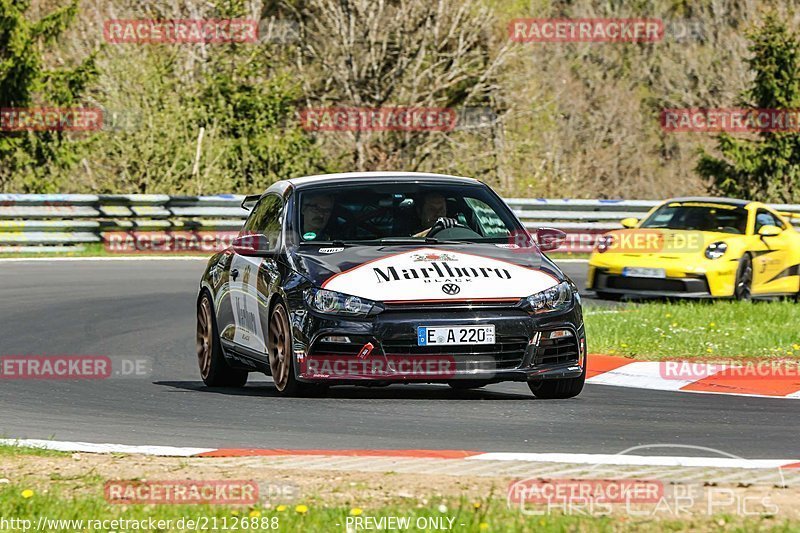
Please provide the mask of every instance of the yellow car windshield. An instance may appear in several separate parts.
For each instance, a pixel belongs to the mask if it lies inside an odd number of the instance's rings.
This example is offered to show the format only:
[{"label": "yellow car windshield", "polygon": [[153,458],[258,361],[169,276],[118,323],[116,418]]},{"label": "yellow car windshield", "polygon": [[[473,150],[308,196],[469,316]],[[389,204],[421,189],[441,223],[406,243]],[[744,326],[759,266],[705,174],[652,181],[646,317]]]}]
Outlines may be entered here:
[{"label": "yellow car windshield", "polygon": [[736,234],[745,234],[747,222],[747,211],[742,207],[730,205],[703,203],[669,203],[659,208],[640,225],[641,228],[660,228],[678,230],[709,231]]}]

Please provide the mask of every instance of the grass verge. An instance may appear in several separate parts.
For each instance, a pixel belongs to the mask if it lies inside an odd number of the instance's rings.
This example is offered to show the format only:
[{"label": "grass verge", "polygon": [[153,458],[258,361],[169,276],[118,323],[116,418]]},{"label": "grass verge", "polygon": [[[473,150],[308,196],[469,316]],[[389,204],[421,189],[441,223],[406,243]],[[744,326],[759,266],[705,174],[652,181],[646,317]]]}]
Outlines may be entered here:
[{"label": "grass verge", "polygon": [[[6,522],[0,526],[3,530],[86,531],[201,531],[205,530],[294,531],[318,532],[333,531],[357,531],[366,529],[426,531],[445,530],[471,532],[649,531],[796,531],[800,522],[772,517],[747,518],[727,515],[677,520],[658,520],[626,516],[590,516],[555,514],[533,516],[508,507],[503,500],[496,499],[474,502],[463,500],[449,506],[442,503],[384,505],[379,507],[331,506],[316,504],[312,498],[306,503],[244,506],[204,505],[124,505],[108,503],[102,496],[102,482],[95,482],[96,486],[73,493],[63,487],[33,488],[10,484],[0,485],[0,515]],[[402,527],[389,527],[391,517]],[[375,527],[382,518],[387,520],[381,528]],[[372,528],[365,527],[367,518],[374,524]]]},{"label": "grass verge", "polygon": [[748,358],[771,359],[800,359],[800,304],[790,301],[753,303],[749,302],[721,301],[717,302],[641,303],[624,305],[617,307],[592,307],[584,310],[589,348],[590,353],[620,355],[650,360],[689,359],[737,359]]},{"label": "grass verge", "polygon": [[82,249],[66,251],[19,252],[6,252],[0,253],[0,259],[9,258],[50,258],[73,257],[117,257],[134,256],[138,257],[150,255],[156,257],[185,256],[210,257],[213,253],[212,251],[196,251],[166,252],[151,252],[141,251],[133,253],[129,252],[112,252],[107,250],[103,244],[99,243],[90,243],[83,245]]}]

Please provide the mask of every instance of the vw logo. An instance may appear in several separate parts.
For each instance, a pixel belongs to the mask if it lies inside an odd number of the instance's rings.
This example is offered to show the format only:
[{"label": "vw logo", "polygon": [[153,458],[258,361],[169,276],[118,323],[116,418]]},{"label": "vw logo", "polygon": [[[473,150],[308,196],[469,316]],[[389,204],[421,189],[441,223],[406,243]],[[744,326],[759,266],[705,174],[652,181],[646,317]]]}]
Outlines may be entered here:
[{"label": "vw logo", "polygon": [[459,293],[461,288],[457,285],[452,283],[447,283],[442,286],[442,291],[446,294],[451,295],[455,295]]}]

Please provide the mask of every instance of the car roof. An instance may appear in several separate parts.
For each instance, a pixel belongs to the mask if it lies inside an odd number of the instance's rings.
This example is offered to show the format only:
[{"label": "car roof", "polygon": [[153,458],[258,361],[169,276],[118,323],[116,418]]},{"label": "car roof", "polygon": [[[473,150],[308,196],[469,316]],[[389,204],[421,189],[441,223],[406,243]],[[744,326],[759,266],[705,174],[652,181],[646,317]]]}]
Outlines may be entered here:
[{"label": "car roof", "polygon": [[744,207],[755,202],[740,199],[721,197],[680,197],[676,198],[671,198],[663,203],[680,202],[696,202],[715,203],[733,205]]},{"label": "car roof", "polygon": [[356,183],[362,181],[379,179],[385,182],[406,182],[429,181],[469,185],[470,184],[481,184],[478,179],[443,174],[399,171],[373,171],[371,172],[354,172],[316,175],[293,178],[279,181],[270,186],[268,191],[284,191],[290,186],[300,189],[308,186],[322,184]]}]

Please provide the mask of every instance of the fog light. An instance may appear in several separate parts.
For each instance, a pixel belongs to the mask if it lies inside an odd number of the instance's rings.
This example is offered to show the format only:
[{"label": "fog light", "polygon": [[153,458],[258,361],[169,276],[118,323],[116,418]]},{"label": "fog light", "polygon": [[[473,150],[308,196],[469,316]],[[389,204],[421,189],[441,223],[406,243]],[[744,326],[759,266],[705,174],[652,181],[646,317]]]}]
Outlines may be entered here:
[{"label": "fog light", "polygon": [[348,336],[336,336],[332,335],[321,338],[321,342],[336,343],[346,344],[350,344],[352,342]]},{"label": "fog light", "polygon": [[549,339],[555,339],[572,337],[574,335],[570,330],[564,329],[560,330],[555,330],[544,333],[544,338]]}]

